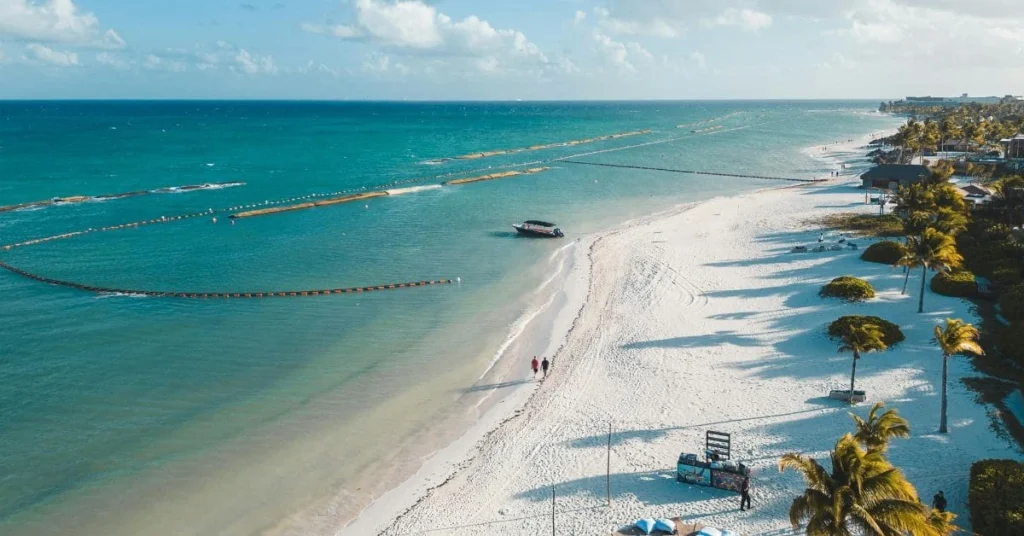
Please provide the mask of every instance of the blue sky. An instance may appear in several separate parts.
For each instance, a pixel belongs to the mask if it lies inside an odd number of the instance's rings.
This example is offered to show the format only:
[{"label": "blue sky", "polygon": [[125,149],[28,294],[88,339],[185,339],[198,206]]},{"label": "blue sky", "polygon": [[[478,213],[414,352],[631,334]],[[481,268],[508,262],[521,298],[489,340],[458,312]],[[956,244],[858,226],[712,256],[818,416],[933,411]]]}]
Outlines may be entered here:
[{"label": "blue sky", "polygon": [[851,98],[899,97],[910,94],[1024,94],[1024,13],[1018,0],[207,0],[0,0],[0,98],[558,99]]}]

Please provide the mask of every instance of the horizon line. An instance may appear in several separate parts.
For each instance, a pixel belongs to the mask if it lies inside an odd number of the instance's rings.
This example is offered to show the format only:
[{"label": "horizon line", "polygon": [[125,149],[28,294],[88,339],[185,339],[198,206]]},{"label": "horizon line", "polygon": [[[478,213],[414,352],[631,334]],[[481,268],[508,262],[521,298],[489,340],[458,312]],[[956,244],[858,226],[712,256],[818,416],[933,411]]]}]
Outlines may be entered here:
[{"label": "horizon line", "polygon": [[738,98],[648,99],[463,99],[354,99],[296,98],[197,97],[167,98],[159,97],[127,98],[0,98],[0,103],[15,102],[300,102],[323,103],[614,103],[703,102],[854,102],[858,101],[871,102],[889,102],[890,98],[767,98]]}]

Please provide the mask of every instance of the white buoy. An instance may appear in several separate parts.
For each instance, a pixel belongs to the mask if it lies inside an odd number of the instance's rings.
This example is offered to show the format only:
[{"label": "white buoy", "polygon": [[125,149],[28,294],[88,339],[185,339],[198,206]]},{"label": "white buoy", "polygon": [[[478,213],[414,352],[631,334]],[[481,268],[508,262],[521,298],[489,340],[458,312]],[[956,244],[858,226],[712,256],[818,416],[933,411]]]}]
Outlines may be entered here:
[{"label": "white buoy", "polygon": [[461,283],[461,277],[457,277],[456,281],[459,283]]}]

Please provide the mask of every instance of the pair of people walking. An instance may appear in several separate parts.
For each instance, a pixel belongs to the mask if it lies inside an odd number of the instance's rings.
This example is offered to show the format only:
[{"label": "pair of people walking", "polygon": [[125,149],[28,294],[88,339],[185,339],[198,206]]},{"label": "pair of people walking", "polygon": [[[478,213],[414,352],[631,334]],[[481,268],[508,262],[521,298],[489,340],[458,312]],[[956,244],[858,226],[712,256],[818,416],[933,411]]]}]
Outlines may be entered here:
[{"label": "pair of people walking", "polygon": [[538,372],[538,367],[543,368],[543,377],[547,378],[546,377],[549,368],[551,364],[545,356],[542,361],[538,362],[537,357],[534,355],[531,365],[535,378]]}]

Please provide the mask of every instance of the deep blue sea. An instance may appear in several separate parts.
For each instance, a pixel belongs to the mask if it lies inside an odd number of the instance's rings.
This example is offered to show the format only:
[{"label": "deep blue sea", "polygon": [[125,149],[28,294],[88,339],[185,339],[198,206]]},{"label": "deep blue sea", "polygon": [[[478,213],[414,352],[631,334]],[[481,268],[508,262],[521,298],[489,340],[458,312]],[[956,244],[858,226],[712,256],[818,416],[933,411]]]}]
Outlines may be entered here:
[{"label": "deep blue sea", "polygon": [[[106,287],[180,291],[258,291],[329,288],[459,277],[456,285],[361,294],[262,300],[183,300],[95,294],[43,284],[0,270],[0,534],[242,534],[303,526],[310,504],[327,502],[342,519],[374,497],[361,483],[401,480],[417,467],[410,438],[427,438],[440,415],[448,415],[494,359],[511,326],[528,306],[524,297],[547,276],[548,260],[565,241],[517,239],[510,225],[529,218],[555,221],[571,239],[679,204],[784,184],[761,180],[574,165],[558,160],[573,155],[590,162],[804,178],[827,176],[831,168],[807,154],[806,147],[893,128],[897,120],[874,113],[875,102],[415,103],[227,102],[0,102],[0,205],[212,183],[245,183],[230,188],[185,191],[0,212],[0,244],[129,222],[405,181],[414,186],[523,167],[550,166],[541,173],[244,220],[204,217],[58,240],[0,253],[0,261],[43,276]],[[470,160],[444,160],[457,155],[570,141],[642,129],[649,134]]]}]

